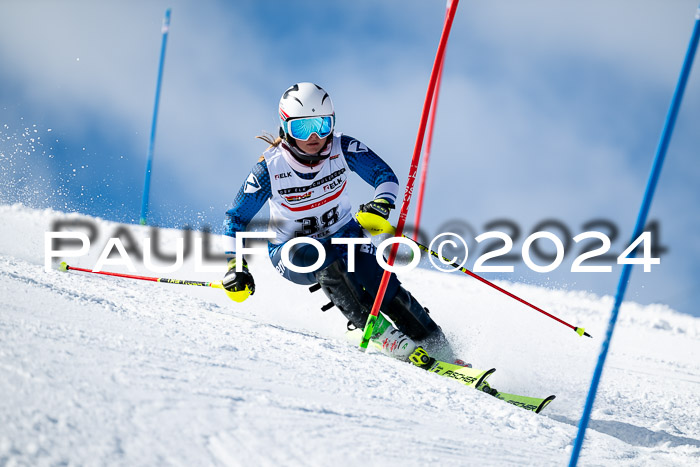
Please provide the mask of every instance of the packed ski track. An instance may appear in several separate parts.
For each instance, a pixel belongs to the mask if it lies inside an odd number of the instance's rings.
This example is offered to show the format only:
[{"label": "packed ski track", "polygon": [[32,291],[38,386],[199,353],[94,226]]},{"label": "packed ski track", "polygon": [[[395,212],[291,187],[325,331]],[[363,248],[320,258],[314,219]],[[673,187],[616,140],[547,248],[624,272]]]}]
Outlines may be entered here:
[{"label": "packed ski track", "polygon": [[[498,368],[488,381],[499,390],[534,396],[558,395],[539,416],[449,380],[372,352],[362,353],[344,341],[345,323],[337,309],[321,312],[326,297],[282,280],[263,256],[251,262],[258,290],[246,303],[232,303],[220,289],[155,283],[76,272],[44,271],[44,236],[55,219],[81,219],[98,224],[100,235],[87,256],[67,260],[71,265],[92,268],[116,225],[102,220],[16,206],[0,206],[0,402],[0,465],[383,465],[563,465],[568,462],[576,429],[612,306],[612,297],[503,282],[498,284],[594,335],[590,340],[465,276],[418,269],[400,277],[452,339],[461,357],[479,368]],[[628,302],[623,304],[580,460],[581,465],[698,465],[700,460],[700,320],[659,305],[643,306]],[[180,271],[159,276],[208,281],[222,278],[219,272],[196,273],[189,257]],[[180,230],[161,231],[162,250],[173,253]],[[149,235],[147,227],[129,226],[135,240]],[[156,275],[137,263],[138,274]],[[104,269],[129,272],[117,266]]]}]

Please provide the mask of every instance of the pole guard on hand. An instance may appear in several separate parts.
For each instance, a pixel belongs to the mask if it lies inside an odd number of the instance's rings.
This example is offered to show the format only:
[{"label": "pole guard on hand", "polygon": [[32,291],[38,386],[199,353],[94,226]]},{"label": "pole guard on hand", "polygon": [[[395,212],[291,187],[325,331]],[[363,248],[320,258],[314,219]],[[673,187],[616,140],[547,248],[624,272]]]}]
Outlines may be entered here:
[{"label": "pole guard on hand", "polygon": [[379,215],[369,212],[360,211],[355,214],[356,219],[362,228],[369,232],[373,236],[387,233],[394,234],[396,230],[387,219],[385,219]]}]

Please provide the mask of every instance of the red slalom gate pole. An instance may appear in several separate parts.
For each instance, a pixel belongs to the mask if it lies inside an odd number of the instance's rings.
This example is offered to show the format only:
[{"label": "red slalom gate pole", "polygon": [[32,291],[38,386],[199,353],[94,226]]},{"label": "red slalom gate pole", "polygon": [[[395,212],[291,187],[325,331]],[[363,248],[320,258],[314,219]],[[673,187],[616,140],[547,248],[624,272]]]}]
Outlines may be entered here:
[{"label": "red slalom gate pole", "polygon": [[[441,62],[440,62],[435,91],[434,99],[431,106],[430,119],[427,136],[426,150],[422,165],[420,179],[417,203],[413,229],[414,233],[413,237],[417,240],[420,229],[420,225],[422,214],[422,209],[427,175],[431,152],[434,126],[436,113],[438,106],[439,95],[441,87],[442,74],[444,65],[444,54]],[[447,10],[446,15],[447,18]]]},{"label": "red slalom gate pole", "polygon": [[[396,237],[401,237],[404,229],[419,163],[423,140],[427,124],[428,116],[437,83],[437,77],[442,61],[459,0],[450,0],[447,9],[446,17],[431,75],[423,108],[416,142],[413,154],[403,201],[396,232]],[[385,269],[381,279],[380,285],[371,311],[366,323],[362,340],[359,347],[364,350],[367,348],[386,290],[391,273],[388,269]],[[393,265],[398,251],[398,243],[393,243],[387,263],[389,267]]]},{"label": "red slalom gate pole", "polygon": [[444,56],[443,58],[443,62],[440,64],[434,98],[431,111],[427,137],[426,150],[424,159],[422,164],[421,173],[414,224],[414,238],[418,239],[418,234],[420,230],[420,224],[422,213],[422,208],[427,177],[428,167],[430,159],[435,116],[437,110],[440,87],[444,62]]}]

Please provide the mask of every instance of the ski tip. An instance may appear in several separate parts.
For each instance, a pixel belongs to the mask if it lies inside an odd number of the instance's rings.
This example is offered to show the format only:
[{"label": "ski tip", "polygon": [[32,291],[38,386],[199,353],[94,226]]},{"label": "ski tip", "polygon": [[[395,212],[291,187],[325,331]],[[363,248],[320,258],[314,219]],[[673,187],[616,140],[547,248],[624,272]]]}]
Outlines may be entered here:
[{"label": "ski tip", "polygon": [[61,271],[68,271],[69,267],[66,262],[61,262],[59,265],[58,269]]},{"label": "ski tip", "polygon": [[542,401],[535,411],[535,413],[539,413],[557,397],[554,395],[550,395]]},{"label": "ski tip", "polygon": [[585,331],[585,328],[579,327],[575,327],[574,329],[576,333],[580,336],[585,336],[591,338],[593,337]]},{"label": "ski tip", "polygon": [[474,387],[478,388],[484,381],[484,380],[497,370],[495,368],[491,368],[491,369],[484,372],[478,379],[474,385]]}]

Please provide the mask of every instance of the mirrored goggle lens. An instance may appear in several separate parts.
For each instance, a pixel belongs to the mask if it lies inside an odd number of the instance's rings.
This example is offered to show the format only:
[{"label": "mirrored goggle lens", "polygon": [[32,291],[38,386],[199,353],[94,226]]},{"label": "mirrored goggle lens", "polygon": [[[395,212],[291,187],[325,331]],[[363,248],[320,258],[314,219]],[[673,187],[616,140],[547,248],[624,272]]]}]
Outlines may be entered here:
[{"label": "mirrored goggle lens", "polygon": [[322,117],[314,117],[294,119],[288,122],[289,135],[296,139],[304,141],[309,139],[313,133],[317,134],[319,138],[325,138],[333,131],[333,116],[324,116]]}]

